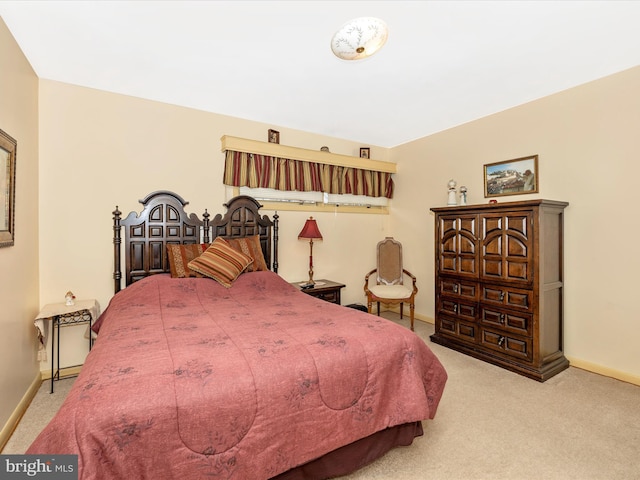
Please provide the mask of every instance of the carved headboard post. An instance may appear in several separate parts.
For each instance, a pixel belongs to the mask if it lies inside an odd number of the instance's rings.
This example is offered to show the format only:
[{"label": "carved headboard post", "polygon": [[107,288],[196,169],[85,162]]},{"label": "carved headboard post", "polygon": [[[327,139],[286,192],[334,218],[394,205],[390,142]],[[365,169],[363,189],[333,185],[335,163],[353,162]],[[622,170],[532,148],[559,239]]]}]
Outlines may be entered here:
[{"label": "carved headboard post", "polygon": [[273,239],[274,243],[273,256],[273,272],[278,273],[278,240],[279,238],[278,233],[278,228],[279,216],[276,210],[273,216],[273,221],[274,225],[273,230]]},{"label": "carved headboard post", "polygon": [[205,243],[210,243],[209,227],[210,229],[209,222],[210,215],[207,210],[206,208],[205,211],[202,216],[203,218],[203,234],[202,238],[203,238],[202,242]]},{"label": "carved headboard post", "polygon": [[116,208],[113,212],[113,228],[114,232],[113,236],[114,252],[114,271],[113,275],[114,281],[114,293],[120,292],[121,286],[121,212],[116,205]]}]

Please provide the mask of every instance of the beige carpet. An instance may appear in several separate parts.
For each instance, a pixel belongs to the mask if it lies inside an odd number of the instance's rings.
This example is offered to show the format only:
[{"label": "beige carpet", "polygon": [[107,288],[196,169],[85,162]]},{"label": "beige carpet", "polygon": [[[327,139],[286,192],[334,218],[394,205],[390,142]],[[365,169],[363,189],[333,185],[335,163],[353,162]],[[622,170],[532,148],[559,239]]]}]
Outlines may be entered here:
[{"label": "beige carpet", "polygon": [[[431,343],[428,337],[433,331],[432,325],[417,321],[416,332],[428,343],[444,364],[449,374],[449,379],[435,420],[423,422],[425,435],[416,439],[412,446],[395,449],[379,460],[341,480],[374,480],[378,479],[411,480],[427,479],[438,480],[460,479],[531,480],[624,480],[640,479],[640,387],[573,368],[568,369],[544,383],[537,382]],[[50,395],[47,381],[43,385],[2,453],[23,453],[33,439],[56,411],[74,380],[57,381],[54,395]],[[399,321],[397,315],[387,314],[389,318]]]}]

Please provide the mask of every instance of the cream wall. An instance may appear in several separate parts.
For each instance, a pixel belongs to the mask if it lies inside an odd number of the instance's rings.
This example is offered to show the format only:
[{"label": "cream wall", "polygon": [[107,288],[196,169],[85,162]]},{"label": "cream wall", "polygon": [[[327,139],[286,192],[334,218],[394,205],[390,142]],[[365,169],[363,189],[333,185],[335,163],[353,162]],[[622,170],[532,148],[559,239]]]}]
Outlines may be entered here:
[{"label": "cream wall", "polygon": [[[358,156],[360,144],[279,127],[41,79],[40,84],[41,161],[40,166],[40,292],[42,304],[62,301],[66,290],[72,290],[78,298],[97,298],[104,310],[113,292],[112,212],[117,204],[124,215],[140,209],[139,199],[156,190],[173,190],[189,202],[186,210],[201,215],[206,207],[211,214],[224,212],[225,188],[222,184],[224,156],[220,149],[220,137],[227,135],[266,141],[268,128],[279,129],[281,144],[319,150],[325,144],[335,153]],[[375,265],[375,243],[385,236],[388,215],[340,214],[336,212],[312,213],[325,239],[314,243],[314,278],[330,278],[348,285],[343,291],[343,303],[364,303],[363,275]],[[309,244],[296,238],[310,212],[284,212],[280,214],[280,274],[290,282],[307,279]],[[67,329],[62,339],[66,357],[60,361],[64,366],[81,362],[86,352],[80,328],[80,339]],[[388,150],[372,146],[372,158],[388,160]]]},{"label": "cream wall", "polygon": [[39,309],[38,254],[38,79],[0,17],[0,111],[0,127],[17,141],[16,173],[15,246],[0,248],[0,448],[19,419],[15,413],[16,407],[40,373],[36,358],[37,347],[33,321]]},{"label": "cream wall", "polygon": [[640,236],[640,223],[637,219],[635,181],[640,174],[640,137],[638,130],[640,123],[640,66],[632,69],[394,148],[391,158],[398,166],[390,229],[404,243],[406,260],[421,281],[416,310],[430,317],[434,316],[434,219],[428,208],[447,205],[447,181],[452,178],[469,189],[468,203],[486,203],[483,193],[483,164],[539,154],[539,195],[522,195],[498,198],[500,202],[538,197],[570,202],[565,212],[565,317],[564,340],[565,352],[573,364],[640,384],[639,317],[635,301],[639,285],[640,259],[634,244]]}]

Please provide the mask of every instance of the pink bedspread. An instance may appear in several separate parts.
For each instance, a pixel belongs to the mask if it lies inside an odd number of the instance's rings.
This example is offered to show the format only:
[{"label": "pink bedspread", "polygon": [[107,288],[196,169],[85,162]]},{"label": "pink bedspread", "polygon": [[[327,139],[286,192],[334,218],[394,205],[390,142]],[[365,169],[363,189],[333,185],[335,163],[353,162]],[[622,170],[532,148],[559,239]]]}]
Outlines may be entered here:
[{"label": "pink bedspread", "polygon": [[387,427],[434,417],[447,378],[445,370],[426,344],[410,330],[376,316],[325,302],[300,292],[271,271],[242,274],[230,290],[209,279],[173,279],[166,275],[155,275],[137,282],[116,295],[100,319],[99,337],[61,410],[30,447],[28,453],[78,454],[80,479],[199,479],[267,479]]}]

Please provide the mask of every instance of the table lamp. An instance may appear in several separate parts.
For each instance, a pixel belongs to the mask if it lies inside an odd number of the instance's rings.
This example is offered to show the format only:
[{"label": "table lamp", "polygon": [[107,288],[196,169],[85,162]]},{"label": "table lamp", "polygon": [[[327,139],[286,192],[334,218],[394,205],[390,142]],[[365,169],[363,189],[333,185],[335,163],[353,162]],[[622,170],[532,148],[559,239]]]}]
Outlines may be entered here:
[{"label": "table lamp", "polygon": [[315,283],[313,279],[313,240],[318,239],[322,240],[322,235],[319,230],[316,221],[311,217],[307,219],[303,228],[298,237],[298,239],[309,239],[310,246],[309,265],[309,279],[307,285],[314,285]]}]

